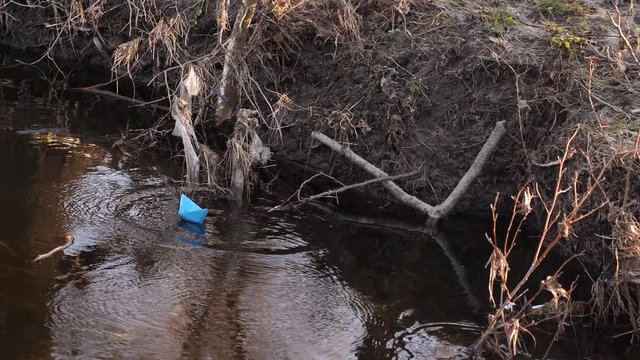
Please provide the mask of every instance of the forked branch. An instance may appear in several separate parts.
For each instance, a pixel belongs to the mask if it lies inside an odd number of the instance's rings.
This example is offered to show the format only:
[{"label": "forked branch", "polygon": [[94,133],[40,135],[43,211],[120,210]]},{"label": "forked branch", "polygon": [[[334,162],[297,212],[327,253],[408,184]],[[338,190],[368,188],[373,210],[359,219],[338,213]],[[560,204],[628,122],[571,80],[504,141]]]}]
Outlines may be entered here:
[{"label": "forked branch", "polygon": [[[400,202],[430,217],[432,222],[443,218],[449,215],[459,201],[466,192],[472,183],[479,175],[489,159],[494,152],[506,131],[505,125],[505,121],[499,121],[475,159],[465,174],[460,180],[457,185],[445,200],[440,204],[435,206],[428,204],[414,196],[407,193],[400,187],[392,181],[388,179],[382,182],[383,186]],[[316,131],[312,133],[312,137],[340,154],[376,178],[389,178],[388,174],[367,161],[355,153],[348,147],[343,145],[319,132]]]}]

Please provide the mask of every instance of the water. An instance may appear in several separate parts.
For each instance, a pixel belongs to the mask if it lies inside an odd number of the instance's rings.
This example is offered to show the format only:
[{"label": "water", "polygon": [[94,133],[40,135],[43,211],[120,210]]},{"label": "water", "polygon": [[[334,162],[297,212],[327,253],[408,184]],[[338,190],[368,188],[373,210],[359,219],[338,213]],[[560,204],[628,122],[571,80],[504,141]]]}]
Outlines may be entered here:
[{"label": "water", "polygon": [[[235,211],[200,194],[199,201],[224,213],[207,219],[203,229],[181,223],[176,214],[180,189],[168,178],[179,176],[178,159],[135,160],[110,147],[122,128],[156,115],[130,108],[125,104],[91,95],[53,92],[56,87],[37,77],[17,78],[13,70],[1,72],[0,93],[0,331],[2,359],[179,359],[409,359],[456,358],[481,333],[487,309],[485,261],[489,250],[483,238],[484,228],[470,223],[448,234],[399,230],[390,218],[385,227],[344,215],[328,215],[325,209],[311,207],[284,212],[268,212],[280,200],[267,196],[256,199],[251,206]],[[65,234],[74,234],[75,243],[59,254],[33,264],[32,259],[63,243]]]}]

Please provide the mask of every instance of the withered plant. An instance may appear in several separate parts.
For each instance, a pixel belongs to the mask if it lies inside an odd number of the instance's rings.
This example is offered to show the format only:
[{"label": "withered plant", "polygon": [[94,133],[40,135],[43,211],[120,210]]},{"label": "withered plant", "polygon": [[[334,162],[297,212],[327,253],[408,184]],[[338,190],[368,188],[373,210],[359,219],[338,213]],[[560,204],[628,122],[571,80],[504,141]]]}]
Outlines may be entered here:
[{"label": "withered plant", "polygon": [[[592,167],[583,171],[570,165],[576,152],[587,158],[588,152],[575,149],[574,142],[581,132],[579,126],[568,139],[562,153],[557,160],[557,171],[555,187],[548,193],[543,191],[537,183],[523,188],[513,198],[514,203],[511,216],[504,237],[498,234],[497,197],[491,208],[494,222],[493,232],[485,236],[494,249],[487,264],[489,268],[489,299],[494,309],[488,317],[488,325],[486,330],[473,346],[475,351],[489,350],[503,358],[512,358],[525,347],[524,335],[536,340],[532,329],[544,323],[556,322],[557,329],[552,340],[558,340],[571,313],[573,284],[562,284],[559,278],[564,266],[578,255],[571,257],[551,274],[545,274],[542,265],[556,247],[563,241],[575,236],[574,229],[583,221],[611,205],[602,185],[603,178],[615,161],[623,161],[636,153],[635,147],[620,147],[595,166],[592,159],[582,159]],[[540,234],[535,236],[537,243],[533,256],[527,261],[529,265],[525,273],[516,279],[509,278],[512,271],[509,264],[515,260],[512,256],[527,218],[536,211],[541,211],[543,222]],[[545,277],[535,292],[529,287],[533,278]],[[638,231],[634,224],[620,225],[628,232]],[[545,302],[541,295],[547,291],[551,296],[551,300]],[[520,263],[524,260],[520,258],[516,260]]]}]

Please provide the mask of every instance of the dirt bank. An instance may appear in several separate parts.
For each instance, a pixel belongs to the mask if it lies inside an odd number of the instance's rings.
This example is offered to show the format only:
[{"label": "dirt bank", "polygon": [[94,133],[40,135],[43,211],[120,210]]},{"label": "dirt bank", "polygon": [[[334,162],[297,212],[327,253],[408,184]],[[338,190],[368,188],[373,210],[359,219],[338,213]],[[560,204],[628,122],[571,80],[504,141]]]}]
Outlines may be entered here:
[{"label": "dirt bank", "polygon": [[[353,4],[326,3],[324,7],[304,3],[300,11],[286,10],[278,21],[274,8],[265,9],[256,16],[244,66],[250,78],[238,107],[258,106],[266,126],[262,127],[276,156],[295,161],[333,176],[346,183],[366,179],[366,175],[341,158],[327,156],[328,150],[320,148],[310,152],[310,130],[322,130],[342,142],[351,143],[354,150],[382,169],[393,174],[421,168],[420,176],[399,183],[429,203],[442,201],[466,171],[497,121],[513,119],[516,111],[515,82],[505,66],[490,57],[490,48],[484,48],[487,34],[480,19],[460,5],[446,3],[430,5],[376,2]],[[38,8],[7,5],[4,44],[38,52],[58,63],[62,69],[70,63],[102,65],[120,74],[129,72],[137,80],[162,89],[166,85],[174,89],[180,72],[176,64],[186,64],[192,59],[213,76],[212,91],[199,105],[213,105],[223,61],[215,34],[215,10],[207,3],[195,1],[177,8],[168,7],[143,8],[144,2],[110,8],[100,3],[61,10],[47,3]],[[521,165],[524,154],[512,139],[506,139],[489,165],[456,209],[463,213],[486,213],[496,191],[512,194],[523,181],[525,170]],[[137,41],[136,50],[122,67],[114,67],[114,52],[119,46]],[[364,190],[384,197],[383,188],[373,186]],[[313,15],[314,22],[303,23],[303,17]],[[345,34],[347,19],[355,27]],[[182,25],[168,25],[177,16]],[[514,122],[510,120],[509,133],[514,133]]]},{"label": "dirt bank", "polygon": [[[133,0],[117,5],[101,1],[39,2],[35,5],[1,4],[0,39],[4,44],[42,54],[42,59],[68,64],[95,64],[111,69],[116,76],[131,77],[159,91],[169,104],[178,96],[177,83],[194,66],[206,89],[193,99],[194,122],[205,125],[197,128],[197,139],[217,153],[217,159],[229,159],[227,138],[233,131],[233,122],[220,118],[221,107],[257,109],[258,132],[276,158],[299,164],[304,179],[320,171],[346,184],[369,179],[367,173],[310,139],[315,129],[342,143],[388,174],[399,174],[420,168],[418,176],[397,181],[402,188],[428,203],[436,204],[444,200],[468,169],[497,122],[506,121],[507,133],[489,162],[455,208],[465,214],[487,214],[497,192],[501,194],[496,207],[503,218],[510,216],[513,195],[520,203],[515,224],[522,215],[539,224],[541,245],[531,265],[557,245],[570,254],[588,254],[580,258],[602,270],[602,280],[594,281],[594,300],[589,307],[604,320],[627,315],[625,323],[636,329],[638,298],[619,291],[621,283],[632,287],[640,270],[635,260],[640,242],[637,222],[640,185],[637,158],[640,104],[639,17],[632,4],[603,1],[551,0],[523,1],[415,1],[409,0],[224,2],[186,1],[180,3]],[[227,165],[212,170],[223,186],[232,175]],[[359,191],[392,200],[380,185],[373,185]],[[508,250],[493,254],[508,259]],[[158,125],[172,128],[173,119]],[[495,245],[502,241],[496,233],[492,238]],[[318,191],[313,182],[307,189]]]}]

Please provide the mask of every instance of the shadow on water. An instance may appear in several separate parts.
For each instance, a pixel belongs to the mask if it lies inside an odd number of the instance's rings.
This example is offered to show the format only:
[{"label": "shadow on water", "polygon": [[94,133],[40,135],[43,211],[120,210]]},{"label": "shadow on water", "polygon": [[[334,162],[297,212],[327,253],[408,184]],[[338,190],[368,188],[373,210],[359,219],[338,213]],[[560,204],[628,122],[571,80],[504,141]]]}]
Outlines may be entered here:
[{"label": "shadow on water", "polygon": [[[487,308],[485,263],[489,253],[481,227],[465,222],[452,234],[429,233],[393,223],[391,219],[369,222],[364,217],[327,215],[326,208],[308,208],[286,212],[268,212],[276,200],[263,197],[250,206],[236,211],[201,197],[203,204],[223,210],[221,215],[207,218],[203,227],[180,222],[176,213],[180,189],[164,180],[175,159],[143,165],[110,149],[107,137],[148,114],[119,103],[90,96],[75,99],[62,92],[54,99],[48,97],[47,85],[35,80],[5,76],[0,82],[0,204],[0,241],[11,250],[0,246],[0,346],[4,358],[140,358],[303,359],[454,358],[481,333]],[[65,233],[74,234],[76,241],[62,253],[34,264],[32,258],[61,244]]]}]

